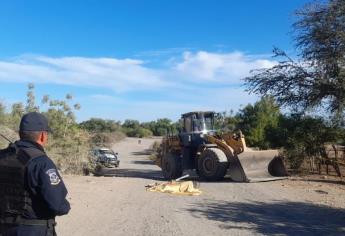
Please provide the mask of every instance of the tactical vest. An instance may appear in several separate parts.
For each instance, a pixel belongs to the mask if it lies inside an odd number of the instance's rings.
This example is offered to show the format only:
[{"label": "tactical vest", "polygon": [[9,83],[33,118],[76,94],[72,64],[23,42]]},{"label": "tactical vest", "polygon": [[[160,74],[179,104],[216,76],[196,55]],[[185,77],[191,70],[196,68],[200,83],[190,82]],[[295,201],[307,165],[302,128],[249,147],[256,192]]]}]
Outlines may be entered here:
[{"label": "tactical vest", "polygon": [[32,205],[32,200],[30,194],[27,190],[26,185],[26,168],[30,160],[46,154],[42,151],[35,148],[17,148],[13,143],[7,148],[0,151],[0,218],[13,217],[20,217],[24,215],[29,215],[33,212]]}]

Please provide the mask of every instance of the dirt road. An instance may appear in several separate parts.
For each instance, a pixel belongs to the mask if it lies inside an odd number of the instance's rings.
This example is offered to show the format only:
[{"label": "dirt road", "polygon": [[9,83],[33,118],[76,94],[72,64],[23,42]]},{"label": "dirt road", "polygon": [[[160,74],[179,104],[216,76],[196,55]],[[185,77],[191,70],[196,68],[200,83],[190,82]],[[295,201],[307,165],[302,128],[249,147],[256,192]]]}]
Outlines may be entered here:
[{"label": "dirt road", "polygon": [[146,151],[153,142],[153,139],[145,139],[139,144],[137,139],[129,138],[114,146],[114,150],[120,153],[121,159],[120,168],[111,172],[111,177],[102,177],[64,176],[69,192],[69,199],[71,203],[72,209],[69,215],[58,218],[57,233],[61,236],[125,235],[240,235],[345,235],[345,185],[315,181],[289,180],[259,183],[234,183],[227,179],[219,183],[212,183],[202,182],[200,187],[203,192],[202,196],[179,196],[145,191],[145,185],[162,180],[159,168],[149,161]]}]

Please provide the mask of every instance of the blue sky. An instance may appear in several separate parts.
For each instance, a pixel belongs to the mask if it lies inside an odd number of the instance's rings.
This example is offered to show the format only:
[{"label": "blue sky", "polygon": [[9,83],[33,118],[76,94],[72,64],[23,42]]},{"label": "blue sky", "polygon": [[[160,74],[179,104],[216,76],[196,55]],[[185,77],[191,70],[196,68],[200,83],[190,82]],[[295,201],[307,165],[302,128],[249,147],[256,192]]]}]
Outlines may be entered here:
[{"label": "blue sky", "polygon": [[94,117],[121,120],[129,118],[144,121],[166,117],[176,120],[181,113],[193,110],[237,111],[241,106],[257,101],[257,96],[245,94],[241,79],[247,75],[251,69],[263,68],[274,65],[274,60],[270,57],[273,46],[277,46],[294,54],[290,31],[293,20],[293,12],[308,2],[301,0],[284,1],[280,0],[214,1],[203,0],[177,1],[147,1],[86,1],[28,1],[2,0],[0,4],[0,99],[8,105],[14,102],[25,101],[26,86],[30,81],[35,84],[38,105],[42,95],[48,94],[53,98],[63,98],[65,93],[73,93],[74,101],[81,104],[82,109],[76,113],[79,121]]}]

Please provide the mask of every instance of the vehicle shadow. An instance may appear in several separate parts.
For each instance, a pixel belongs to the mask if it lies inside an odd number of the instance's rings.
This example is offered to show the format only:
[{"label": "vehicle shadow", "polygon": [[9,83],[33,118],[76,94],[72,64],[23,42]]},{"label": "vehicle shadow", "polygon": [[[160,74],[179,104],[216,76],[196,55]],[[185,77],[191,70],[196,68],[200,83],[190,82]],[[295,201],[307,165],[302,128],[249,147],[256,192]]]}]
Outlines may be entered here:
[{"label": "vehicle shadow", "polygon": [[221,201],[209,201],[205,202],[192,204],[188,210],[195,217],[200,218],[204,218],[221,223],[219,227],[226,229],[249,229],[264,235],[314,235],[345,235],[345,209],[340,209],[308,203],[298,202],[277,201],[272,203],[266,203],[257,201],[244,203],[243,202]]},{"label": "vehicle shadow", "polygon": [[139,156],[148,156],[152,154],[153,154],[153,150],[151,149],[144,149],[146,150],[135,152],[131,152],[132,155]]},{"label": "vehicle shadow", "polygon": [[132,161],[131,163],[135,164],[144,165],[155,165],[155,162],[150,160],[146,160],[148,161]]},{"label": "vehicle shadow", "polygon": [[[95,176],[116,177],[136,178],[151,179],[151,180],[168,181],[164,178],[161,170],[143,169],[133,169],[113,168],[103,168],[100,170],[92,172]],[[237,183],[232,181],[231,178],[224,178],[223,180],[217,181],[207,181],[200,178],[196,175],[192,174],[190,176],[184,179],[184,181],[191,181],[203,183],[209,183],[216,182],[214,183],[226,182],[230,182],[234,184],[239,184]],[[151,161],[134,161],[136,162],[131,162],[137,164],[152,165],[156,165],[155,164],[150,162]],[[184,173],[187,174],[191,174],[189,173]]]},{"label": "vehicle shadow", "polygon": [[119,169],[115,168],[107,169],[105,168],[95,173],[94,172],[95,176],[115,177],[137,178],[156,180],[164,180],[162,173],[158,170],[142,169]]}]

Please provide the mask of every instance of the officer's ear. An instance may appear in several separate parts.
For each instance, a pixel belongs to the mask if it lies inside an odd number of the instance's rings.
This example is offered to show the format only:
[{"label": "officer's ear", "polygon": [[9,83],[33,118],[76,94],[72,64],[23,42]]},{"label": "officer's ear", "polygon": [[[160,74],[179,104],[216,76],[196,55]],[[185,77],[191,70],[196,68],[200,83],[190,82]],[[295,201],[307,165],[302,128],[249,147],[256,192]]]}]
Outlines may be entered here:
[{"label": "officer's ear", "polygon": [[45,131],[41,131],[43,132],[40,132],[38,143],[43,146],[47,144],[48,138],[48,133]]},{"label": "officer's ear", "polygon": [[43,132],[44,144],[45,145],[46,145],[48,141],[48,133],[49,132],[45,131]]}]

